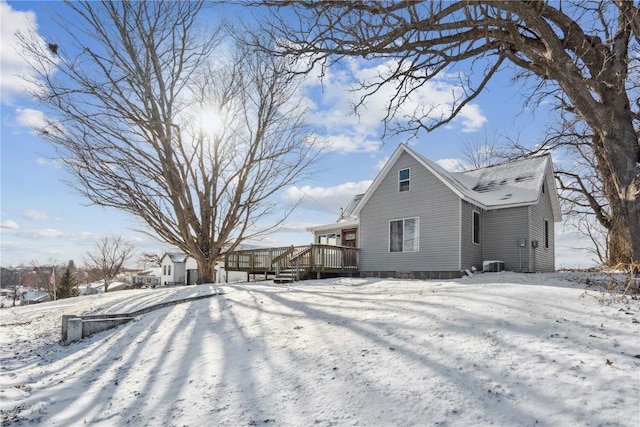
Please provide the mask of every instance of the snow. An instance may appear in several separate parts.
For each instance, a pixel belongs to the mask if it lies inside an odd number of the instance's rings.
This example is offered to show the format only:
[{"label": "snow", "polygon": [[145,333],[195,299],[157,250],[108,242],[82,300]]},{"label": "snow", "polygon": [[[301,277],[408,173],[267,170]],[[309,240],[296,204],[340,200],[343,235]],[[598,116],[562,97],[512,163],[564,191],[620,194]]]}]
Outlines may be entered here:
[{"label": "snow", "polygon": [[471,177],[477,180],[471,190],[475,193],[475,198],[485,205],[496,206],[533,202],[537,201],[544,178],[548,160],[548,156],[539,156],[520,160],[470,171],[453,174],[459,177]]},{"label": "snow", "polygon": [[523,205],[537,203],[542,184],[545,178],[545,173],[550,157],[542,156],[516,160],[511,162],[462,172],[449,172],[436,163],[416,153],[415,154],[437,174],[466,198],[485,206],[493,208]]},{"label": "snow", "polygon": [[0,311],[2,374],[0,392],[3,422],[17,419],[11,425],[127,425],[146,426],[185,425],[361,426],[460,425],[558,426],[579,425],[636,426],[640,424],[640,357],[640,310],[639,299],[604,303],[592,276],[575,273],[523,274],[504,272],[477,274],[457,280],[435,281],[380,279],[329,279],[294,283],[293,287],[265,282],[222,285],[222,295],[153,311],[127,324],[65,347],[58,344],[61,315],[128,311],[171,299],[217,292],[213,285],[114,292]]}]

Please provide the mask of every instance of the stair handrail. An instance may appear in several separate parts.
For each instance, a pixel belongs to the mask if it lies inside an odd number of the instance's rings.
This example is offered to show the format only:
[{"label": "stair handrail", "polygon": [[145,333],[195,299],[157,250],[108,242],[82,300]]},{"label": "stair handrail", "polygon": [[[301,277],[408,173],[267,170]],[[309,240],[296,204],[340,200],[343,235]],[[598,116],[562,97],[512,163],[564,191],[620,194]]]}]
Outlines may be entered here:
[{"label": "stair handrail", "polygon": [[[313,248],[313,244],[305,246],[306,247],[291,257],[290,260],[294,267],[296,280],[300,280],[300,274],[301,270],[300,265],[300,258],[305,255],[311,252]],[[305,270],[305,274],[311,270],[311,266],[312,262],[310,261],[308,265],[306,266]]]},{"label": "stair handrail", "polygon": [[282,260],[283,260],[294,251],[294,246],[289,247],[286,251],[274,258],[273,258],[271,262],[273,267],[275,267],[275,271],[276,275],[279,275],[280,271],[280,265]]},{"label": "stair handrail", "polygon": [[296,261],[302,256],[308,253],[312,250],[313,245],[307,245],[304,249],[299,252],[291,257],[290,260],[291,261],[293,262]]}]

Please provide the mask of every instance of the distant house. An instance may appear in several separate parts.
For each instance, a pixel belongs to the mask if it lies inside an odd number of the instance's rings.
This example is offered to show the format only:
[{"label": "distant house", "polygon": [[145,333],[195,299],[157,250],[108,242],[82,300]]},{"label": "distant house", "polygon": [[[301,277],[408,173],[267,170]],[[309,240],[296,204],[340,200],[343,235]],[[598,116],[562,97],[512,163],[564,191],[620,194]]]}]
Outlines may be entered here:
[{"label": "distant house", "polygon": [[28,305],[51,301],[51,297],[47,291],[39,290],[30,290],[23,292],[20,296],[20,305]]},{"label": "distant house", "polygon": [[[197,268],[197,263],[195,259],[183,253],[165,253],[161,259],[161,270],[160,283],[162,286],[184,284],[196,284],[198,279]],[[248,281],[248,277],[246,273],[242,272],[225,272],[223,267],[219,265],[216,268],[216,275],[215,282],[220,283],[227,281],[232,282]]]},{"label": "distant house", "polygon": [[130,280],[133,287],[154,287],[160,285],[161,275],[161,267],[140,271],[133,274],[127,279]]},{"label": "distant house", "polygon": [[195,260],[183,253],[172,253],[166,252],[161,259],[161,269],[160,284],[164,286],[168,285],[185,284],[193,284],[197,283],[197,264]]},{"label": "distant house", "polygon": [[482,268],[489,260],[507,270],[522,272],[546,272],[555,270],[555,242],[554,223],[562,220],[550,156],[535,157],[465,172],[449,172],[402,144],[396,150],[365,193],[354,198],[350,206],[346,208],[336,223],[308,228],[314,235],[314,243],[356,247],[360,248],[359,265],[360,276],[435,278],[458,277],[465,269]]}]

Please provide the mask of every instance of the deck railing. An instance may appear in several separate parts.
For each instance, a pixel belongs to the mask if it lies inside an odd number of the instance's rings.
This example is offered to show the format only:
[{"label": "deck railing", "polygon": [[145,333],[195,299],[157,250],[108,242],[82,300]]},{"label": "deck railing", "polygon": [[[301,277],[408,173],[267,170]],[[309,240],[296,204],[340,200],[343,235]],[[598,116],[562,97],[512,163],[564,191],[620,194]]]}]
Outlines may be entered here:
[{"label": "deck railing", "polygon": [[277,274],[281,271],[293,269],[300,272],[319,273],[356,273],[359,268],[359,249],[350,247],[315,244],[310,245],[254,249],[233,251],[225,255],[225,270],[230,271],[245,271],[251,273],[273,273]]}]

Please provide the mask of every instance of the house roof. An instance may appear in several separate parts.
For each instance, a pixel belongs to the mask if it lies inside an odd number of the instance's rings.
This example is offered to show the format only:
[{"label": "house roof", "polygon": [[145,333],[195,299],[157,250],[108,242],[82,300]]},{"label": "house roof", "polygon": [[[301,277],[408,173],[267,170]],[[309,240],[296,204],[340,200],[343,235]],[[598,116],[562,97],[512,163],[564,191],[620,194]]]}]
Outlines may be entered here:
[{"label": "house roof", "polygon": [[434,162],[417,153],[404,144],[400,144],[353,211],[353,215],[357,215],[395,163],[402,153],[406,152],[414,158],[462,199],[486,209],[495,209],[530,205],[538,202],[541,193],[542,183],[550,190],[554,220],[558,221],[562,218],[552,171],[551,159],[549,155],[528,158],[499,165],[462,172],[449,172]]},{"label": "house roof", "polygon": [[136,276],[144,277],[145,276],[161,276],[161,267],[155,267],[153,268],[139,271],[134,274]]},{"label": "house roof", "polygon": [[357,217],[353,217],[353,219],[349,220],[344,220],[333,223],[327,224],[311,227],[307,227],[306,230],[312,232],[316,232],[331,231],[339,229],[343,229],[347,228],[356,227],[359,225],[359,220]]},{"label": "house roof", "polygon": [[185,262],[188,256],[187,254],[181,253],[175,253],[167,252],[163,255],[162,259],[163,259],[168,256],[173,263],[181,263]]},{"label": "house roof", "polygon": [[314,232],[330,231],[341,228],[356,227],[359,225],[359,220],[358,216],[354,214],[354,212],[360,201],[364,197],[365,193],[360,194],[356,194],[352,199],[345,209],[343,209],[336,223],[325,224],[306,228],[307,231]]},{"label": "house roof", "polygon": [[341,213],[340,218],[339,216],[338,222],[349,221],[356,217],[352,214],[360,201],[364,197],[364,193],[360,194],[356,194],[345,209]]}]

